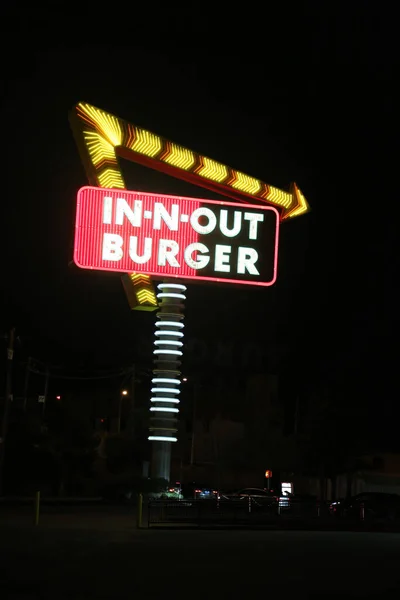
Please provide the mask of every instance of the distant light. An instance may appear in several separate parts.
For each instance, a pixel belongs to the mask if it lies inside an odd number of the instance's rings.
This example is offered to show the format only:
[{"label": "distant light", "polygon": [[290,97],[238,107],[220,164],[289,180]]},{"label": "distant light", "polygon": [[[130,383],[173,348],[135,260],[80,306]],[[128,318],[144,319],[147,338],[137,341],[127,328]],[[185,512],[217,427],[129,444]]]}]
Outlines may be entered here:
[{"label": "distant light", "polygon": [[187,382],[188,380],[186,377],[182,379],[183,382]]},{"label": "distant light", "polygon": [[122,395],[126,396],[127,394],[128,396],[128,391],[126,390],[122,390]]},{"label": "distant light", "polygon": [[56,398],[56,400],[61,400],[61,396],[59,395],[57,395]]}]

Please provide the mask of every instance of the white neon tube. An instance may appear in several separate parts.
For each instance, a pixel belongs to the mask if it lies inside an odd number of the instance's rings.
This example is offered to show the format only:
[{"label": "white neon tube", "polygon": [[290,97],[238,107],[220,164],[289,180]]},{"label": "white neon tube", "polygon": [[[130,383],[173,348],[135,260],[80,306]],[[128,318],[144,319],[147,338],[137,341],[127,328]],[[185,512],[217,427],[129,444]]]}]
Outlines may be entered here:
[{"label": "white neon tube", "polygon": [[162,412],[175,413],[179,413],[179,409],[175,408],[163,407],[152,407],[151,406],[150,411],[155,412]]},{"label": "white neon tube", "polygon": [[176,437],[160,436],[148,436],[148,440],[153,441],[160,441],[173,442],[177,442],[177,438]]},{"label": "white neon tube", "polygon": [[152,388],[151,391],[151,393],[155,393],[159,392],[175,394],[180,394],[180,390],[179,389],[169,388]]},{"label": "white neon tube", "polygon": [[157,298],[171,298],[186,299],[186,296],[182,294],[176,293],[170,293],[164,292],[166,293],[161,293],[157,294]]},{"label": "white neon tube", "polygon": [[183,354],[181,351],[177,350],[169,350],[157,349],[153,351],[153,354],[168,354],[178,356],[182,356]]},{"label": "white neon tube", "polygon": [[154,345],[159,346],[169,346],[167,345],[178,347],[182,347],[183,345],[183,343],[179,341],[173,340],[156,340],[154,343]]},{"label": "white neon tube", "polygon": [[151,400],[151,402],[160,402],[167,403],[176,404],[180,403],[180,400],[176,398],[158,397],[152,397]]},{"label": "white neon tube", "polygon": [[187,290],[187,287],[181,284],[173,284],[165,283],[161,283],[157,285],[157,286],[159,290],[170,288],[175,289],[179,289],[185,291]]},{"label": "white neon tube", "polygon": [[184,326],[184,324],[179,321],[160,321],[156,322],[156,327],[167,326],[174,326],[179,328],[183,328]]},{"label": "white neon tube", "polygon": [[164,336],[168,335],[180,337],[183,337],[184,335],[182,332],[178,331],[160,330],[161,331],[156,331],[155,334],[157,336]]},{"label": "white neon tube", "polygon": [[168,383],[178,385],[180,385],[181,381],[179,379],[165,378],[154,378],[150,381],[153,383]]}]

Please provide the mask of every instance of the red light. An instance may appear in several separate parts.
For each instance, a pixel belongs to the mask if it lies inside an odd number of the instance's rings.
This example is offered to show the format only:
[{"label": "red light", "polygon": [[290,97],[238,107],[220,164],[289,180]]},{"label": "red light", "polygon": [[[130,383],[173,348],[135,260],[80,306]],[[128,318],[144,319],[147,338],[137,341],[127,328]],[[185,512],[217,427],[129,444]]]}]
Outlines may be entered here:
[{"label": "red light", "polygon": [[57,395],[56,398],[56,400],[61,400],[61,396],[59,395]]},{"label": "red light", "polygon": [[100,419],[101,423],[104,423],[105,420],[104,419]]},{"label": "red light", "polygon": [[[180,223],[179,231],[171,231],[162,220],[160,230],[153,230],[152,219],[143,218],[141,227],[135,232],[138,236],[138,254],[143,253],[145,238],[153,238],[153,250],[151,258],[144,265],[133,263],[126,251],[120,261],[102,260],[102,241],[105,233],[118,233],[123,239],[123,248],[129,248],[130,237],[133,233],[133,229],[126,217],[123,226],[117,226],[103,223],[103,202],[105,196],[113,198],[113,213],[115,213],[115,204],[118,197],[132,202],[133,198],[143,201],[143,216],[145,212],[153,213],[154,208],[154,202],[161,200],[168,211],[172,205],[177,203],[177,198],[169,196],[163,196],[123,190],[108,190],[100,188],[83,187],[78,193],[74,258],[75,263],[82,268],[91,268],[109,271],[132,272],[151,274],[172,274],[192,278],[196,278],[196,270],[190,267],[185,263],[183,254],[185,246],[198,241],[198,234],[186,223]],[[176,257],[181,267],[178,273],[168,263],[164,266],[159,266],[157,262],[157,254],[154,250],[158,245],[160,239],[166,239],[180,243],[180,250]],[[200,201],[193,199],[180,199],[179,205],[182,214],[189,214],[200,207]]]}]

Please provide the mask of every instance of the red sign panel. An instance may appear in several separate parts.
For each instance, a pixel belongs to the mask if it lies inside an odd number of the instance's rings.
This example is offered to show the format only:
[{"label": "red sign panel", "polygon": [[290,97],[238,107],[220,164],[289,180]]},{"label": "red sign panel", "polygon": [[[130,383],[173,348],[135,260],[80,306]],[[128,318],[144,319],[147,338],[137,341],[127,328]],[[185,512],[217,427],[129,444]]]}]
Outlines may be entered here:
[{"label": "red sign panel", "polygon": [[74,261],[80,268],[122,272],[135,272],[160,277],[174,277],[185,279],[266,286],[272,285],[276,281],[279,222],[279,214],[273,207],[152,194],[124,190],[84,187],[78,191],[74,253]]}]

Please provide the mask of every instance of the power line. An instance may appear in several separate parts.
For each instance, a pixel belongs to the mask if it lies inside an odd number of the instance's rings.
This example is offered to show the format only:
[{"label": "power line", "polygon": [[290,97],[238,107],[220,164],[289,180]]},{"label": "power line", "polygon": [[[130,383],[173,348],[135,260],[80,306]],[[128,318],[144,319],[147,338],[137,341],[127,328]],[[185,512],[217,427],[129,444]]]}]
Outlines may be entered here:
[{"label": "power line", "polygon": [[[134,370],[131,368],[124,370],[118,372],[110,373],[106,375],[78,376],[64,375],[55,373],[50,371],[49,376],[53,378],[59,379],[70,380],[92,380],[109,379],[116,378],[131,374]],[[42,376],[46,376],[46,372],[38,370],[32,367],[29,368],[31,372]]]}]

